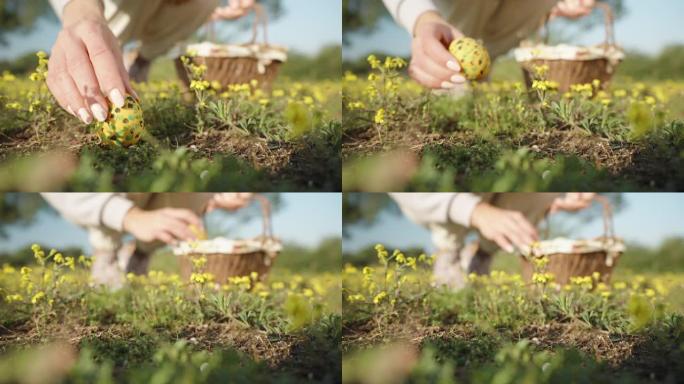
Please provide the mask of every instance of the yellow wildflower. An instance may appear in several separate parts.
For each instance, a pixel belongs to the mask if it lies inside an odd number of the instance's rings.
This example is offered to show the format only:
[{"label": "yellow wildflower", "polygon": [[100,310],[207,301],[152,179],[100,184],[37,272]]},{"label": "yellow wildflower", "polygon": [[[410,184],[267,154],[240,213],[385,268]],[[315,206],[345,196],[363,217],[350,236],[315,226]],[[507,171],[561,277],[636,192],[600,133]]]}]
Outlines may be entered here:
[{"label": "yellow wildflower", "polygon": [[6,296],[6,298],[5,298],[8,303],[17,302],[22,302],[24,299],[22,295],[18,294],[13,294]]},{"label": "yellow wildflower", "polygon": [[344,80],[348,82],[354,82],[358,80],[358,77],[350,71],[346,71],[344,76]]},{"label": "yellow wildflower", "polygon": [[377,124],[382,125],[386,123],[385,114],[385,109],[383,108],[381,108],[377,110],[377,111],[374,118],[374,122]]},{"label": "yellow wildflower", "polygon": [[206,265],[207,261],[207,258],[203,256],[201,257],[196,257],[192,259],[193,268],[197,269],[201,269],[202,268]]},{"label": "yellow wildflower", "polygon": [[545,64],[543,65],[535,65],[533,68],[535,73],[537,77],[544,77],[547,73],[549,69],[549,66]]},{"label": "yellow wildflower", "polygon": [[41,291],[39,291],[31,298],[31,302],[32,304],[36,304],[42,299],[45,297],[45,293]]},{"label": "yellow wildflower", "polygon": [[618,89],[620,90],[615,90],[614,93],[613,93],[616,98],[622,98],[626,97],[627,93],[627,91],[623,89]]},{"label": "yellow wildflower", "polygon": [[387,293],[384,291],[382,291],[376,295],[373,299],[373,303],[377,305],[378,304],[382,302],[382,300],[386,298],[387,297]]},{"label": "yellow wildflower", "polygon": [[350,303],[357,302],[365,301],[367,299],[361,294],[355,294],[347,296],[347,299]]},{"label": "yellow wildflower", "polygon": [[379,69],[381,65],[381,63],[379,59],[374,55],[369,55],[367,58],[367,60],[372,69]]}]

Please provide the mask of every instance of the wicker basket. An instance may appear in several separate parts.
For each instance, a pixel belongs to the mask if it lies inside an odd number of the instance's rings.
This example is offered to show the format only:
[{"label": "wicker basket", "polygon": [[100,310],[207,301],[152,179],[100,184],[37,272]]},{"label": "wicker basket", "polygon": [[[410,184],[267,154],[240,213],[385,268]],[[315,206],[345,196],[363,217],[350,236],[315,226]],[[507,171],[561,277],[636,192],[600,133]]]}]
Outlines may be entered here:
[{"label": "wicker basket", "polygon": [[218,249],[214,246],[203,247],[202,241],[181,244],[173,251],[180,258],[180,273],[183,279],[189,279],[193,271],[192,259],[200,257],[205,257],[207,261],[203,271],[213,275],[216,283],[224,283],[229,277],[242,276],[247,276],[254,272],[258,273],[260,280],[265,280],[281,248],[281,242],[272,236],[270,202],[264,197],[260,195],[254,196],[260,203],[262,208],[263,228],[263,234],[256,238],[244,240],[232,240],[220,239],[232,245],[229,250]]},{"label": "wicker basket", "polygon": [[624,243],[614,235],[611,204],[604,196],[597,196],[596,201],[600,202],[603,206],[604,236],[590,240],[580,240],[558,239],[543,241],[532,249],[529,254],[522,257],[522,275],[529,282],[534,272],[534,268],[531,258],[538,257],[548,257],[549,261],[546,267],[546,272],[554,274],[556,283],[563,285],[569,283],[571,277],[590,276],[595,272],[599,272],[601,281],[607,283],[618,260],[624,250]]},{"label": "wicker basket", "polygon": [[[239,84],[249,84],[255,79],[261,88],[269,89],[277,77],[281,64],[287,60],[287,48],[268,45],[268,19],[265,9],[260,4],[254,4],[255,20],[253,25],[251,41],[247,44],[233,45],[221,45],[208,42],[189,46],[188,51],[198,50],[198,54],[192,58],[195,64],[204,65],[208,68],[203,76],[205,80],[212,82],[216,81],[224,88],[230,85]],[[187,88],[190,82],[188,74],[179,57],[175,61],[176,70],[183,85]],[[263,25],[263,44],[257,44],[258,28],[260,24]],[[210,40],[214,40],[213,21],[210,25]]]},{"label": "wicker basket", "polygon": [[[624,56],[622,49],[615,43],[614,30],[614,17],[612,9],[607,3],[597,2],[596,6],[603,10],[605,17],[606,38],[603,44],[592,47],[580,47],[560,45],[556,46],[541,45],[522,47],[515,50],[515,55],[522,68],[526,84],[530,88],[534,79],[535,67],[548,66],[548,71],[544,77],[548,80],[557,82],[559,91],[564,92],[569,91],[572,85],[592,83],[596,79],[600,80],[601,88],[605,89],[611,80],[616,68]],[[549,40],[547,34],[545,40]]]}]

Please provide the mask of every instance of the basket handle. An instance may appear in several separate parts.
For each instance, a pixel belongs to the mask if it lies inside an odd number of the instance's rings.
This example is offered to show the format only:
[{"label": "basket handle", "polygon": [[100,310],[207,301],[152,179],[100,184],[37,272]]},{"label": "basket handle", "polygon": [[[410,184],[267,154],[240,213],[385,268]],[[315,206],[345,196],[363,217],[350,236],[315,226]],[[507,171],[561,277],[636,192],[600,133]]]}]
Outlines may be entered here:
[{"label": "basket handle", "polygon": [[253,7],[253,10],[255,14],[255,18],[254,22],[252,26],[252,37],[248,44],[254,44],[257,42],[258,32],[258,28],[260,24],[262,26],[263,34],[263,39],[264,45],[268,45],[268,30],[269,20],[268,15],[263,5],[255,3]]},{"label": "basket handle", "polygon": [[[612,205],[609,200],[604,196],[600,195],[596,195],[593,200],[598,203],[602,204],[602,213],[604,228],[603,241],[605,242],[607,239],[616,237],[614,231],[613,212]],[[549,239],[550,233],[550,212],[548,209],[545,215],[545,220],[546,224],[544,229],[542,232],[542,239]]]},{"label": "basket handle", "polygon": [[[604,14],[605,31],[606,31],[604,43],[604,49],[616,45],[614,29],[614,23],[615,19],[613,10],[609,3],[598,1],[594,4],[596,8],[600,8]],[[542,19],[540,27],[543,32],[543,40],[546,45],[549,41],[549,31],[548,24],[551,19],[551,14],[549,13]]]},{"label": "basket handle", "polygon": [[265,196],[261,194],[255,194],[254,199],[258,201],[261,206],[262,220],[262,242],[273,237],[272,233],[271,214],[271,204],[269,200]]},{"label": "basket handle", "polygon": [[[256,43],[257,41],[259,27],[261,24],[263,31],[263,39],[264,45],[268,46],[268,28],[269,20],[268,15],[264,6],[258,3],[255,3],[252,8],[255,15],[254,21],[252,24],[252,36],[247,44],[251,45]],[[208,27],[208,37],[209,41],[216,42],[216,38],[215,27],[216,21],[210,21]]]}]

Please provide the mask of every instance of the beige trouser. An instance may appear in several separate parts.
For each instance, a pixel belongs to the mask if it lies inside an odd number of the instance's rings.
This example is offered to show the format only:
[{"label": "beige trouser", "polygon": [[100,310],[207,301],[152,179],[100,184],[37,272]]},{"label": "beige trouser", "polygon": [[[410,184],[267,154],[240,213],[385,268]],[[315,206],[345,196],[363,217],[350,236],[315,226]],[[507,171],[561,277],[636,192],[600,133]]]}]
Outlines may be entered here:
[{"label": "beige trouser", "polygon": [[[146,274],[149,261],[149,255],[156,249],[164,245],[160,242],[135,242],[127,246],[123,244],[123,233],[104,227],[90,227],[88,230],[90,243],[93,249],[93,253],[96,257],[92,267],[93,278],[100,283],[112,284],[119,281],[121,272],[132,272],[138,274]],[[168,207],[189,209],[199,215],[204,213],[207,203],[214,193],[129,193],[125,195],[138,207],[145,210],[154,210]]]},{"label": "beige trouser", "polygon": [[134,41],[140,41],[139,54],[146,59],[151,60],[167,52],[177,43],[191,36],[200,26],[206,22],[213,11],[219,5],[219,0],[187,0],[176,5],[173,1],[167,0],[104,0],[105,8],[105,14],[109,27],[122,44]]},{"label": "beige trouser", "polygon": [[467,36],[482,40],[493,58],[500,56],[516,46],[525,38],[535,31],[540,26],[541,22],[558,0],[453,0],[446,16],[448,21]]},{"label": "beige trouser", "polygon": [[[433,242],[437,250],[437,258],[434,265],[434,275],[436,284],[447,285],[454,288],[461,288],[465,283],[465,276],[472,272],[480,274],[488,274],[492,255],[499,249],[495,243],[485,239],[480,239],[478,243],[466,245],[465,240],[471,229],[457,224],[442,225],[434,224],[429,226]],[[503,209],[519,211],[531,222],[536,225],[541,221],[554,199],[562,195],[558,193],[484,193],[478,195],[482,196],[483,201]]]}]

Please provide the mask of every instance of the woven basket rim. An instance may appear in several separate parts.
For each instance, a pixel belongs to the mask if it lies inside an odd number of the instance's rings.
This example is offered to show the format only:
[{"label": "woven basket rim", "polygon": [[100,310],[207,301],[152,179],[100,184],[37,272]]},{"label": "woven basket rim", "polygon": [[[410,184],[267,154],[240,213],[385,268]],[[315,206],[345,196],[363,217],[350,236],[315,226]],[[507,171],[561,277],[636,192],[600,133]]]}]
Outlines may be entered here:
[{"label": "woven basket rim", "polygon": [[283,45],[259,43],[240,43],[242,44],[234,43],[228,43],[222,44],[210,42],[200,42],[202,43],[188,44],[186,48],[190,47],[204,43],[209,43],[215,46],[224,47],[242,47],[240,48],[249,47],[263,47],[276,50],[285,51],[289,51],[289,48]]},{"label": "woven basket rim", "polygon": [[538,61],[549,62],[570,62],[586,64],[594,64],[591,62],[600,61],[609,61],[609,59],[605,57],[600,58],[584,59],[573,59],[575,60],[567,59],[550,59],[538,58],[530,60],[522,61],[517,62],[523,66],[526,64],[533,63]]},{"label": "woven basket rim", "polygon": [[[210,59],[218,59],[229,60],[242,59],[258,61],[261,59],[255,56],[201,56],[199,55],[195,57],[197,58]],[[286,61],[279,60],[275,59],[270,59],[271,63],[285,63]],[[179,57],[178,60],[180,59]]]},{"label": "woven basket rim", "polygon": [[[223,252],[217,252],[213,251],[209,252],[192,249],[191,252],[174,252],[174,256],[180,257],[190,255],[210,255],[214,254],[239,255],[244,255],[258,253],[262,252],[265,253],[277,254],[281,252],[281,249],[273,250],[262,246],[261,248],[255,249],[247,249],[243,251]],[[260,236],[242,239],[227,239],[229,240],[233,240],[237,242],[243,242],[247,243],[254,242],[260,242],[263,244],[269,244],[278,247],[282,247],[282,241],[278,238],[273,236],[264,238]]]},{"label": "woven basket rim", "polygon": [[198,255],[207,256],[223,256],[227,257],[232,256],[241,256],[261,254],[265,254],[272,253],[270,254],[279,253],[281,251],[269,252],[266,250],[258,250],[256,251],[245,252],[239,253],[221,253],[213,252],[203,253],[199,252],[195,253],[189,253],[178,255],[178,257],[190,257]]},{"label": "woven basket rim", "polygon": [[[609,252],[605,250],[597,250],[599,251],[585,252],[576,252],[572,253],[558,252],[550,253],[539,256],[533,256],[536,257],[551,257],[561,255],[577,256],[582,257],[582,256],[598,254],[608,254]],[[621,251],[619,252],[615,252],[615,254],[622,254],[623,252]]]},{"label": "woven basket rim", "polygon": [[[559,255],[563,254],[568,255],[586,255],[600,253],[604,253],[623,254],[625,250],[609,252],[611,251],[608,249],[604,248],[602,249],[586,250],[582,251],[570,252],[553,252],[541,253],[535,254],[531,252],[527,255],[523,255],[523,258],[539,258],[554,255]],[[574,240],[570,239],[559,238],[548,240],[543,240],[539,242],[541,243],[553,241],[560,239],[568,240],[574,243],[578,243],[590,241],[606,241],[614,245],[620,245],[624,246],[624,240],[619,237],[597,237],[589,239],[578,239]]]},{"label": "woven basket rim", "polygon": [[[222,44],[210,43],[214,46],[220,49],[230,50],[231,49],[238,49],[247,50],[248,54],[233,52],[221,52],[214,54],[203,54],[198,52],[192,57],[199,58],[241,59],[240,58],[263,60],[269,60],[275,62],[283,63],[287,61],[289,49],[284,46],[259,43],[231,44]],[[185,54],[195,46],[200,44],[193,44],[186,46],[183,50],[183,54],[177,56],[178,59]],[[267,57],[270,55],[283,55],[282,59],[275,57]]]}]

